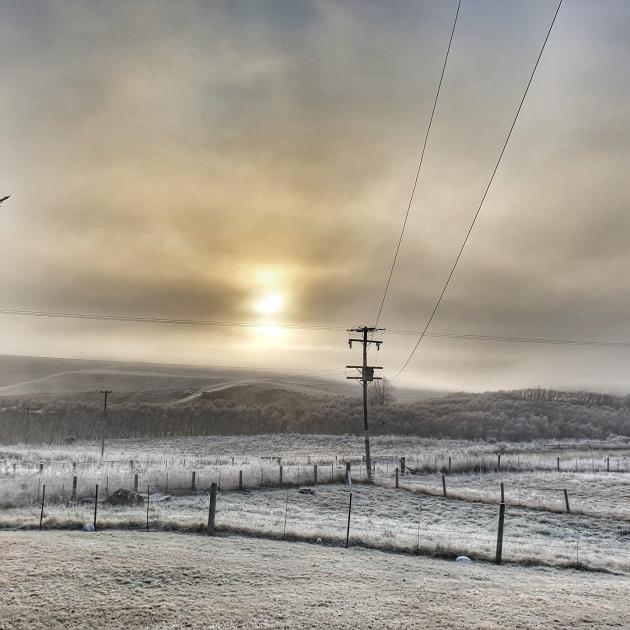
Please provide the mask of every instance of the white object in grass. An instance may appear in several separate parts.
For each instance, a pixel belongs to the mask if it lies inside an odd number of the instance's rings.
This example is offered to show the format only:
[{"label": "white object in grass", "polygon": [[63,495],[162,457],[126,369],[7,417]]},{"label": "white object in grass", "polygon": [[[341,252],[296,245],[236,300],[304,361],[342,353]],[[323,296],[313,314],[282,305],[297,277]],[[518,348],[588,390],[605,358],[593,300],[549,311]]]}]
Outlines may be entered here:
[{"label": "white object in grass", "polygon": [[95,530],[94,525],[91,523],[87,523],[82,527],[82,531],[90,532],[94,532]]},{"label": "white object in grass", "polygon": [[455,561],[458,563],[463,564],[470,564],[473,562],[472,561],[469,557],[465,556],[458,556]]}]

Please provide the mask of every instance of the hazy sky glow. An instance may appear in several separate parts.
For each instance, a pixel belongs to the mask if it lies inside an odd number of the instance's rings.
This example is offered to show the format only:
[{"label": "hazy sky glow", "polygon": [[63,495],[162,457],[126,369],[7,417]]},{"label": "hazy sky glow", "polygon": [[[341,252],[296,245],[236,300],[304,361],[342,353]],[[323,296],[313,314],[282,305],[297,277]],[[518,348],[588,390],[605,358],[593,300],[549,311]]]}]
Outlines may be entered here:
[{"label": "hazy sky glow", "polygon": [[[407,202],[457,2],[373,1],[106,2],[5,0],[0,5],[0,57],[2,61],[0,193],[14,195],[0,210],[0,307],[115,314],[266,322],[265,329],[216,329],[0,316],[1,353],[300,368],[337,368],[355,360],[343,333],[286,331],[272,325],[279,321],[350,326],[374,321]],[[494,185],[432,330],[481,334],[630,340],[630,179],[630,64],[630,3],[619,1],[566,0]],[[415,203],[381,324],[390,329],[418,329],[424,324],[473,215],[555,9],[554,1],[464,0]],[[546,385],[629,390],[630,351],[426,339],[400,384],[468,389]],[[378,359],[390,375],[399,368],[416,339],[388,336]]]}]

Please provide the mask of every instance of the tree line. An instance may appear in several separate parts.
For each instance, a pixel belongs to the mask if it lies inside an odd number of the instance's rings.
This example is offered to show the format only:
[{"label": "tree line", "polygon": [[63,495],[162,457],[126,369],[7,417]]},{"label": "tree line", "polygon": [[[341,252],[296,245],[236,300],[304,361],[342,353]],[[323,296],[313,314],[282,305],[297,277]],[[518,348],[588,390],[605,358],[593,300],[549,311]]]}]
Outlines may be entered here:
[{"label": "tree line", "polygon": [[[288,409],[276,404],[243,405],[233,401],[197,399],[187,404],[148,403],[126,402],[109,406],[106,427],[101,407],[97,402],[54,401],[27,412],[27,403],[22,400],[5,400],[0,410],[0,441],[7,443],[24,442],[57,443],[100,438],[103,433],[109,438],[122,438],[279,433],[353,434],[362,432],[362,404],[359,398],[339,396],[322,400],[302,402]],[[611,435],[630,436],[630,401],[625,398],[567,394],[563,396],[552,390],[520,390],[477,394],[463,393],[414,402],[391,402],[373,403],[370,412],[372,434],[408,434],[426,437],[476,440],[529,441],[535,439],[605,439]]]}]

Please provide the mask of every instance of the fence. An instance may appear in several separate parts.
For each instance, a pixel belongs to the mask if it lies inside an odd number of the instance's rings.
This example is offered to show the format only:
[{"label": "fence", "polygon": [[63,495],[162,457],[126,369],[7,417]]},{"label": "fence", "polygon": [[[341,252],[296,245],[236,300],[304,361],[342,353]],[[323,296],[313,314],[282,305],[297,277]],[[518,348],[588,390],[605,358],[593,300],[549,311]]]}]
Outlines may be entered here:
[{"label": "fence", "polygon": [[[362,485],[329,484],[310,487],[260,488],[218,492],[215,521],[217,530],[352,546],[357,545],[450,557],[465,555],[491,561],[496,560],[500,506],[450,500],[387,487]],[[118,527],[154,530],[175,529],[207,532],[209,516],[211,479],[195,479],[195,487],[167,490],[135,475],[116,479],[116,485],[92,487],[62,483],[55,481],[42,484],[38,491],[20,484],[5,485],[0,506],[0,526],[32,528],[78,527],[95,522],[97,529]],[[630,529],[620,530],[617,521],[593,521],[571,514],[535,514],[508,505],[505,514],[505,529],[502,538],[502,560],[507,561],[630,571],[630,558],[626,550]]]}]

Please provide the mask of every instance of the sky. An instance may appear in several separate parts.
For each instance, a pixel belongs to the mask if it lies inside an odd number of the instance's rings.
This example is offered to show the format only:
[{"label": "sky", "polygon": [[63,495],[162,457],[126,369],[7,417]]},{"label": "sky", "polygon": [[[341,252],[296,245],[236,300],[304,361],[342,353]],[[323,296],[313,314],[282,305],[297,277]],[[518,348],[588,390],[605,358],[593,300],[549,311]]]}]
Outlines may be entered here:
[{"label": "sky", "polygon": [[[457,5],[455,1],[396,0],[175,2],[159,1],[4,0],[0,5],[0,57],[3,67],[0,106],[0,196],[13,195],[0,209],[0,308],[261,323],[258,327],[236,328],[52,319],[0,314],[0,353],[314,370],[344,378],[342,367],[361,358],[348,348],[346,331],[286,330],[278,322],[345,327],[374,323],[409,199]],[[565,0],[501,165],[430,331],[565,339],[630,340],[630,208],[630,64],[630,4],[622,0]],[[463,0],[415,198],[380,324],[390,330],[422,330],[435,303],[479,203],[556,8],[554,1]],[[630,349],[567,347],[426,338],[396,383],[410,387],[471,390],[542,386],[630,392]],[[385,333],[383,349],[369,358],[393,377],[405,360],[418,337]]]}]

